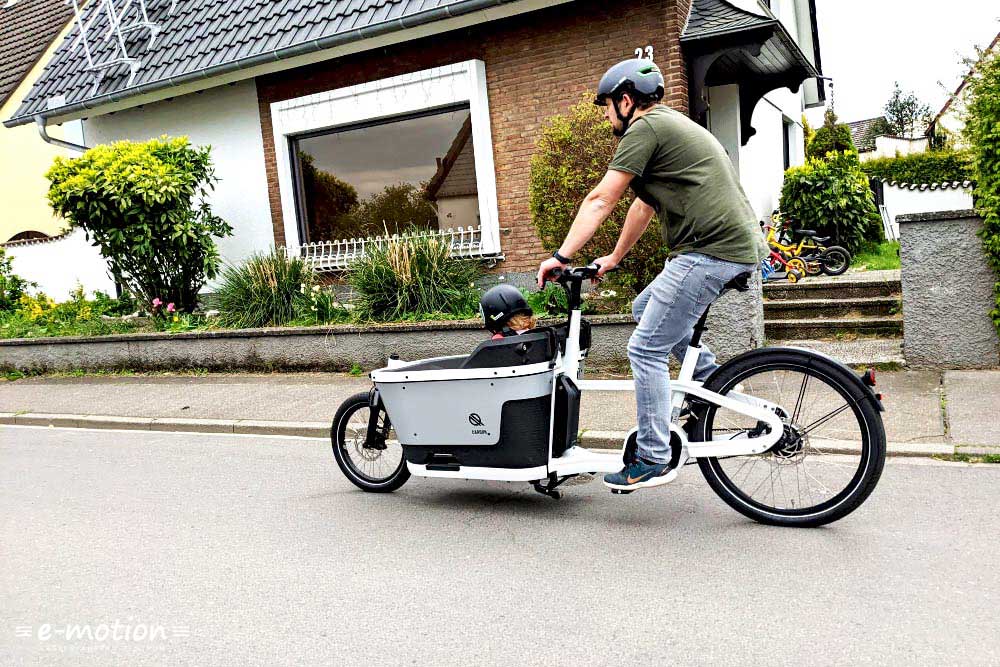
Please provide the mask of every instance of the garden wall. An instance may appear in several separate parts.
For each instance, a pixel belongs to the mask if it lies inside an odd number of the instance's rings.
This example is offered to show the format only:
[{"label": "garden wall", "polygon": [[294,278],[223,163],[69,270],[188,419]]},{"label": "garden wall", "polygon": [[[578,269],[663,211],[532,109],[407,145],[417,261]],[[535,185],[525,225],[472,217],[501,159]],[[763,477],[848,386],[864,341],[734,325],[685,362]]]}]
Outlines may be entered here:
[{"label": "garden wall", "polygon": [[66,300],[71,292],[79,283],[89,293],[99,290],[111,295],[115,295],[115,285],[108,273],[108,265],[97,249],[88,242],[82,230],[75,230],[66,235],[47,240],[15,242],[4,246],[7,255],[12,258],[12,266],[14,274],[37,284],[39,290],[57,301]]},{"label": "garden wall", "polygon": [[[355,363],[365,368],[383,367],[388,356],[394,353],[407,360],[469,352],[487,337],[480,321],[388,324],[361,327],[350,325],[277,329],[227,330],[173,334],[132,334],[120,336],[0,340],[0,369],[30,371],[72,370],[205,368],[218,370],[239,369],[350,369]],[[763,344],[763,320],[759,280],[747,294],[728,293],[713,309],[706,340],[723,360]],[[594,325],[593,342],[588,365],[619,365],[627,363],[626,345],[635,325],[627,314],[588,317]]]},{"label": "garden wall", "polygon": [[898,239],[899,232],[898,217],[903,215],[941,211],[954,211],[971,209],[973,205],[972,190],[972,182],[959,182],[922,185],[883,181],[884,205]]},{"label": "garden wall", "polygon": [[983,222],[971,209],[899,216],[901,248],[901,267],[904,325],[904,354],[908,365],[914,368],[935,368],[958,369],[993,368],[1000,366],[1000,340],[988,313],[993,309],[993,286],[997,278],[986,262],[978,232]]}]

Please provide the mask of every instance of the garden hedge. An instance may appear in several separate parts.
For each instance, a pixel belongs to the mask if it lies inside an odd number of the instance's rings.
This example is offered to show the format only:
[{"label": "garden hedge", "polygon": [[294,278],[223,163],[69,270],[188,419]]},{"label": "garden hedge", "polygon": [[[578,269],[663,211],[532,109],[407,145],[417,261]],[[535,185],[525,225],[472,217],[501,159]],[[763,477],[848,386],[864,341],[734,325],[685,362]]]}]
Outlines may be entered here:
[{"label": "garden hedge", "polygon": [[969,79],[969,96],[966,107],[965,136],[972,149],[973,159],[973,172],[977,185],[975,191],[976,208],[985,221],[981,233],[987,261],[997,274],[998,279],[994,286],[995,306],[990,314],[997,329],[1000,333],[1000,53],[995,51],[991,54],[984,54],[977,68],[977,73]]},{"label": "garden hedge", "polygon": [[911,184],[932,184],[948,182],[973,180],[972,157],[970,151],[933,151],[911,155],[875,159],[861,163],[861,168],[868,176],[879,179]]}]

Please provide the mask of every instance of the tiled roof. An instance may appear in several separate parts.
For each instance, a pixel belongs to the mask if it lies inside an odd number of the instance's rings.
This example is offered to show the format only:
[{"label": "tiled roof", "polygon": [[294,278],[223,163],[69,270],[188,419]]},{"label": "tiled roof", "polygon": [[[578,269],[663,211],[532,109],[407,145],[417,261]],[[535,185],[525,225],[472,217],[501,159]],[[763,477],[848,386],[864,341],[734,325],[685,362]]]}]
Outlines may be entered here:
[{"label": "tiled roof", "polygon": [[[36,114],[53,115],[164,88],[192,79],[218,75],[264,62],[297,55],[502,4],[512,0],[178,0],[171,14],[171,0],[146,0],[150,18],[162,30],[151,46],[147,29],[126,33],[128,55],[140,58],[142,65],[130,86],[128,66],[121,65],[107,71],[98,89],[94,90],[95,74],[87,70],[84,49],[69,49],[80,30],[73,28],[14,117],[21,121]],[[109,22],[100,2],[92,2],[84,12],[87,19],[97,13],[95,22],[88,32],[95,62],[106,61],[114,55],[115,39],[103,40]]]},{"label": "tiled roof", "polygon": [[775,23],[775,18],[749,12],[735,6],[724,0],[693,0],[687,23],[681,39],[697,39]]},{"label": "tiled roof", "polygon": [[14,4],[0,7],[0,105],[4,104],[72,16],[72,9],[62,0],[18,0]]},{"label": "tiled roof", "polygon": [[877,122],[885,120],[884,116],[852,122],[847,124],[850,129],[853,143],[859,152],[867,152],[876,149],[875,141],[876,137],[872,131]]}]

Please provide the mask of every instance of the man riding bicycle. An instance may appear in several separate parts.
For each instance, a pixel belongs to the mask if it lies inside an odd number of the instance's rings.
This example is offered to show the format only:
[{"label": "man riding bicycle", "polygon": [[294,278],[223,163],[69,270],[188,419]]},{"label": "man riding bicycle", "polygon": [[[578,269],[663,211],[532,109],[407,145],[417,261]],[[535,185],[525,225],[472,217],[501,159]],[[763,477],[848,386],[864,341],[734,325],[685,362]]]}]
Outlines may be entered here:
[{"label": "man riding bicycle", "polygon": [[[603,108],[616,136],[621,138],[606,175],[585,199],[561,247],[540,265],[537,278],[540,289],[554,269],[565,267],[605,221],[629,187],[636,194],[613,252],[594,261],[600,266],[599,276],[616,267],[641,237],[655,214],[659,218],[662,237],[671,252],[662,272],[635,298],[632,309],[637,325],[627,347],[636,387],[638,435],[636,460],[603,480],[611,489],[626,490],[658,486],[673,480],[688,458],[676,438],[671,442],[669,354],[681,360],[691,339],[695,323],[731,279],[754,270],[766,252],[755,215],[725,149],[712,134],[686,116],[660,104],[665,91],[663,75],[651,60],[629,59],[614,66],[601,78],[595,103]],[[703,381],[718,367],[711,351],[704,347],[694,378]]]}]

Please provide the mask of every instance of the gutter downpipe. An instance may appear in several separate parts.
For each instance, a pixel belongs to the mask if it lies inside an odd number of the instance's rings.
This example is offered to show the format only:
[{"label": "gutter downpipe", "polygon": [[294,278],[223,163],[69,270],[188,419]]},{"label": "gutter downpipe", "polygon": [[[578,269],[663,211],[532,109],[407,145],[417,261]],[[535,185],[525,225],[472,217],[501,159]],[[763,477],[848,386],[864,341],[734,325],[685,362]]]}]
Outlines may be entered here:
[{"label": "gutter downpipe", "polygon": [[[489,9],[514,2],[519,0],[466,0],[460,4],[437,8],[409,16],[347,32],[333,35],[258,54],[245,59],[226,62],[201,70],[146,83],[133,88],[117,91],[50,110],[50,116],[65,115],[87,110],[149,92],[166,89],[201,79],[207,79],[227,73],[332,48],[354,42],[428,24],[446,18],[452,18]],[[13,127],[28,123],[27,115],[2,121],[4,126]],[[67,147],[75,145],[42,135],[47,142]],[[41,114],[35,114],[36,123]],[[73,150],[82,150],[78,146]]]},{"label": "gutter downpipe", "polygon": [[41,137],[46,143],[82,153],[90,149],[88,147],[52,137],[47,133],[46,118],[40,115],[35,116],[35,122]]}]

